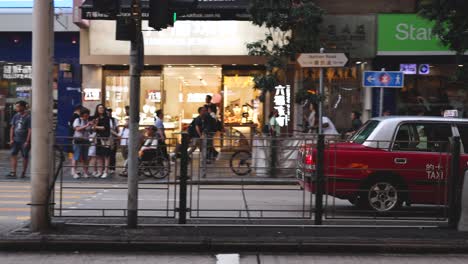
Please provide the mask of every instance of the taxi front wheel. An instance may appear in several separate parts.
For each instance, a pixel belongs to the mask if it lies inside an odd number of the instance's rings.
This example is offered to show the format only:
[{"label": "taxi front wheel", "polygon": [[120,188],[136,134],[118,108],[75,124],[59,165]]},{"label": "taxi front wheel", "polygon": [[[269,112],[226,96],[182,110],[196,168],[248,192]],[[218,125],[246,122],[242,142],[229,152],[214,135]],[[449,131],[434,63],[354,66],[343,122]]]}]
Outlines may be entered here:
[{"label": "taxi front wheel", "polygon": [[377,178],[365,185],[365,187],[360,195],[359,200],[359,205],[362,207],[368,208],[378,212],[383,213],[391,211],[399,208],[402,204],[402,193],[398,186],[400,186],[394,180],[390,179]]}]

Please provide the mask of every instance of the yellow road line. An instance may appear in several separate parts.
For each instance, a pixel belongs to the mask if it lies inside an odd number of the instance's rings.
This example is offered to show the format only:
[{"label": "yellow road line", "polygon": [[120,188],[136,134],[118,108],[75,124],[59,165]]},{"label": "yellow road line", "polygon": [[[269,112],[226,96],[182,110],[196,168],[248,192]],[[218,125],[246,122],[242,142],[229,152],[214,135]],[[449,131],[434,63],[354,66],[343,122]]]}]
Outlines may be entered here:
[{"label": "yellow road line", "polygon": [[[0,201],[0,204],[21,204],[26,205],[31,202],[28,201]],[[77,203],[78,202],[62,202],[62,204],[69,205],[73,205]]]},{"label": "yellow road line", "polygon": [[[29,198],[32,196],[28,195],[0,195],[0,198]],[[62,196],[62,198],[67,199],[79,199],[83,197],[79,196],[69,196],[66,195]]]},{"label": "yellow road line", "polygon": [[29,212],[30,210],[30,208],[0,208],[0,212]]}]

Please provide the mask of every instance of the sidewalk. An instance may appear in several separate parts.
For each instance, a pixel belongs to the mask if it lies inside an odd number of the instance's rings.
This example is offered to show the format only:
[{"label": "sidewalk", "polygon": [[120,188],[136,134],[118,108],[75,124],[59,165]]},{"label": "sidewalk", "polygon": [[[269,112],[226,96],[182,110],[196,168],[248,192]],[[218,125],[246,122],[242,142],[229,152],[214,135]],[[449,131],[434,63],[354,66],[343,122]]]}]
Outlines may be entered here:
[{"label": "sidewalk", "polygon": [[73,224],[64,222],[56,223],[52,231],[47,234],[30,233],[27,228],[21,228],[0,236],[0,248],[12,250],[73,250],[114,251],[118,250],[129,251],[139,250],[160,251],[220,251],[224,252],[267,251],[283,252],[300,251],[304,252],[395,253],[466,253],[468,249],[468,233],[439,228],[391,227],[352,227],[330,226],[247,226],[199,225],[170,225],[144,226],[137,229],[128,229],[124,226],[110,225],[104,219],[94,225]]},{"label": "sidewalk", "polygon": [[[218,185],[225,184],[265,185],[296,185],[298,181],[293,177],[288,177],[278,178],[253,176],[238,176],[233,173],[226,173],[229,169],[228,165],[224,159],[211,166],[217,166],[209,169],[207,177],[199,177],[198,175],[194,175],[192,184],[196,184],[200,183],[207,184],[214,184]],[[119,171],[118,171],[113,175],[106,179],[97,179],[92,177],[88,179],[73,179],[70,172],[70,162],[67,158],[64,165],[64,174],[63,181],[69,183],[103,183],[107,184],[111,183],[120,184],[124,184],[127,182],[127,178],[118,175]],[[11,179],[6,177],[10,171],[9,157],[10,157],[9,150],[1,149],[0,152],[0,181],[30,181],[30,170],[29,168],[25,178],[16,178]],[[142,178],[141,182],[153,182],[163,183],[167,181],[168,179],[159,180]],[[194,174],[199,172],[198,164],[193,164]],[[21,158],[19,158],[18,167],[19,172],[22,168],[22,163]],[[174,181],[174,174],[173,172],[169,178],[170,181]],[[123,163],[120,156],[118,156],[118,164]],[[176,165],[181,166],[178,162]],[[179,167],[176,171],[180,171]]]}]

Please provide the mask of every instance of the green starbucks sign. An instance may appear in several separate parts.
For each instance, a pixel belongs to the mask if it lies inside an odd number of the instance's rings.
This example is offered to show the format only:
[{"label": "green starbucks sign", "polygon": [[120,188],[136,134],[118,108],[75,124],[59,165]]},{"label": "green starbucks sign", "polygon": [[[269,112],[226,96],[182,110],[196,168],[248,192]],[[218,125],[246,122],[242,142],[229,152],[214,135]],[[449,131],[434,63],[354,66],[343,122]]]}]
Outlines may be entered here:
[{"label": "green starbucks sign", "polygon": [[378,50],[377,55],[451,55],[455,53],[440,43],[438,36],[432,32],[433,22],[425,19],[415,14],[382,14],[378,16]]}]

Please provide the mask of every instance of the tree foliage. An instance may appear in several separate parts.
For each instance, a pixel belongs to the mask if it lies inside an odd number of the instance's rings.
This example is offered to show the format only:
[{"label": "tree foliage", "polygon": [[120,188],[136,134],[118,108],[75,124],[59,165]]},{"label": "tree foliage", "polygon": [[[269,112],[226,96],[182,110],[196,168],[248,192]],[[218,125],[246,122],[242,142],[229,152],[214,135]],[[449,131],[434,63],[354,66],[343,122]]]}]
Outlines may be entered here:
[{"label": "tree foliage", "polygon": [[[468,48],[468,0],[421,0],[419,8],[419,14],[424,17],[435,22],[433,30],[439,37],[442,43],[448,46],[452,50],[456,52],[457,64],[463,64],[463,57]],[[465,82],[465,86],[468,88],[466,84],[468,80],[468,68],[466,64],[465,67],[459,67],[453,76],[452,80],[456,82],[458,81]]]},{"label": "tree foliage", "polygon": [[457,54],[464,54],[468,49],[468,1],[464,0],[421,0],[419,7],[419,14],[424,17],[435,22],[434,31],[440,38],[443,44],[447,45],[452,50],[457,52]]},{"label": "tree foliage", "polygon": [[256,56],[264,56],[267,60],[265,65],[266,69],[266,73],[255,77],[254,81],[257,89],[261,89],[263,97],[265,92],[274,90],[276,85],[285,79],[285,72],[287,65],[298,53],[309,52],[317,52],[319,49],[319,26],[322,21],[323,11],[311,0],[252,0],[249,12],[251,15],[253,24],[266,28],[267,32],[265,38],[252,43],[247,44],[249,55]]}]

